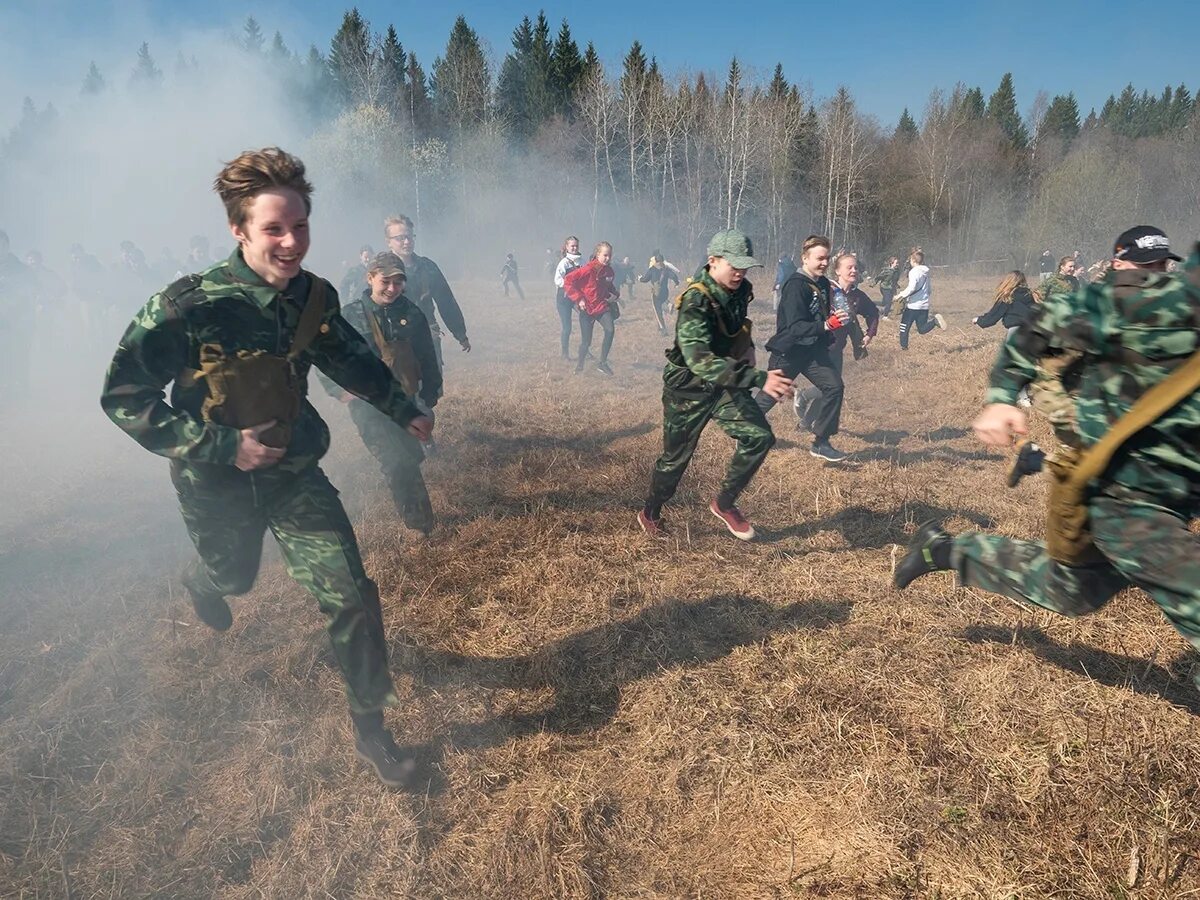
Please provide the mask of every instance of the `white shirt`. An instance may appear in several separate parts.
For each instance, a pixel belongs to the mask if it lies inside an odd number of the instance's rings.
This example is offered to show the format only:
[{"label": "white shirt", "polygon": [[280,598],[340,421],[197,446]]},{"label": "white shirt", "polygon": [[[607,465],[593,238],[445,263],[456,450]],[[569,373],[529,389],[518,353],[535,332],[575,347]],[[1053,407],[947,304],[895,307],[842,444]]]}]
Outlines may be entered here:
[{"label": "white shirt", "polygon": [[908,274],[908,282],[906,288],[900,294],[898,299],[905,299],[907,308],[917,310],[928,309],[930,305],[930,294],[929,267],[922,263],[911,268]]},{"label": "white shirt", "polygon": [[567,254],[561,259],[556,268],[554,276],[554,282],[557,287],[563,288],[565,280],[565,275],[580,264],[581,254]]}]

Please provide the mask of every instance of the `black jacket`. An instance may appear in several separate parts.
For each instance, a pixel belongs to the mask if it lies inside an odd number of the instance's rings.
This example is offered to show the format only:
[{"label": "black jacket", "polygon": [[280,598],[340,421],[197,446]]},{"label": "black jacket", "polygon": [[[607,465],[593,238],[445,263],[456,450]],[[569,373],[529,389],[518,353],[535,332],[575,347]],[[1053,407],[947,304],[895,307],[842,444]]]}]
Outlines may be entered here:
[{"label": "black jacket", "polygon": [[765,345],[768,351],[784,356],[794,355],[810,349],[828,347],[830,335],[826,328],[826,322],[831,313],[831,293],[829,281],[822,275],[813,281],[803,270],[799,270],[783,283],[777,314],[776,332]]},{"label": "black jacket", "polygon": [[1018,288],[1013,294],[1010,302],[996,301],[991,309],[977,318],[976,324],[982,328],[990,327],[1001,321],[1005,328],[1017,327],[1030,319],[1035,311],[1035,302],[1031,291],[1027,288]]}]

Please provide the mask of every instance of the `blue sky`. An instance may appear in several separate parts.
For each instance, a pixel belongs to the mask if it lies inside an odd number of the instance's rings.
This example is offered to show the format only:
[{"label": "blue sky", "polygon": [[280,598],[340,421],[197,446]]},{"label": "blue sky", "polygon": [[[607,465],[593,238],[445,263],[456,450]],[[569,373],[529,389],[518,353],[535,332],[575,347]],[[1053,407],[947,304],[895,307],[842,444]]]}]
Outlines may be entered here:
[{"label": "blue sky", "polygon": [[[736,4],[707,0],[644,2],[613,0],[604,5],[547,3],[544,8],[554,30],[565,15],[580,46],[592,39],[605,62],[614,67],[636,38],[669,74],[685,69],[723,72],[732,53],[765,78],[779,61],[788,77],[824,98],[846,83],[864,110],[890,126],[906,105],[918,116],[932,87],[950,88],[959,80],[991,92],[1005,71],[1013,71],[1022,113],[1029,109],[1039,89],[1052,94],[1074,89],[1084,113],[1129,82],[1157,93],[1168,83],[1200,88],[1195,38],[1200,31],[1200,1],[1166,0],[1150,5],[1079,0],[894,3],[871,0],[829,7],[829,17],[818,21],[809,5],[775,0]],[[172,43],[203,33],[218,36],[254,14],[269,36],[277,28],[294,50],[315,43],[325,50],[345,7],[312,0],[260,2],[173,0],[39,0],[16,7],[15,0],[0,0],[0,103],[0,126],[13,119],[12,97],[32,94],[43,101],[80,83],[89,58],[107,58],[123,79],[140,41],[149,39],[162,64],[175,59]],[[510,0],[439,5],[401,0],[362,0],[357,6],[377,31],[394,23],[406,48],[415,50],[427,69],[441,51],[455,16],[462,12],[500,60],[508,49],[511,32],[523,14],[536,15],[538,5]],[[745,21],[735,27],[728,23],[733,10]]]}]

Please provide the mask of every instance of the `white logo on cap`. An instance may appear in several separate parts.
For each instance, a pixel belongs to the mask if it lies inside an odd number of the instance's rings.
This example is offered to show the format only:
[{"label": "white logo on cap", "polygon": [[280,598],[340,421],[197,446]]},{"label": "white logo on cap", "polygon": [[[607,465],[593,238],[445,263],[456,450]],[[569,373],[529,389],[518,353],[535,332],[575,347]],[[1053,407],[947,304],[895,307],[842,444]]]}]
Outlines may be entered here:
[{"label": "white logo on cap", "polygon": [[1136,244],[1138,248],[1144,250],[1169,249],[1169,242],[1167,237],[1162,235],[1147,235],[1137,239]]}]

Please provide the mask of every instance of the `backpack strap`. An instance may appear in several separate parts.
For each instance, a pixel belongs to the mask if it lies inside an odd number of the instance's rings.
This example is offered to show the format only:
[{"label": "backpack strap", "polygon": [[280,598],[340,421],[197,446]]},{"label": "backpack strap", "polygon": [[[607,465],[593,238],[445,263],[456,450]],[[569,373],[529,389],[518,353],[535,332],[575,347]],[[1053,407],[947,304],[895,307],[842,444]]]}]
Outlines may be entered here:
[{"label": "backpack strap", "polygon": [[1200,352],[1196,352],[1162,381],[1153,386],[1135,402],[1132,408],[1112,425],[1100,441],[1083,453],[1069,479],[1070,487],[1081,494],[1091,480],[1102,475],[1115,455],[1125,443],[1142,430],[1154,424],[1174,407],[1200,389]]},{"label": "backpack strap", "polygon": [[288,360],[295,360],[314,340],[320,328],[326,307],[326,283],[322,278],[310,274],[310,287],[307,299],[299,320],[292,344],[287,356]]}]

